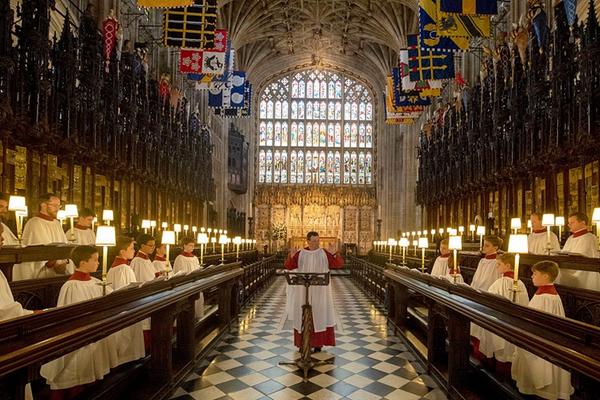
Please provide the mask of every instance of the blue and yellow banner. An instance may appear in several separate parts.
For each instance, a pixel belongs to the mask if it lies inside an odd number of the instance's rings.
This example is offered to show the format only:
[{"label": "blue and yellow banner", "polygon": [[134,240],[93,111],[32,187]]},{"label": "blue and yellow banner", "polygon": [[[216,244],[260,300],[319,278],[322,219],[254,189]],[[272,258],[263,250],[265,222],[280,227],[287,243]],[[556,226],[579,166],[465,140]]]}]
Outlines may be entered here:
[{"label": "blue and yellow banner", "polygon": [[451,52],[464,51],[469,49],[469,37],[450,37],[440,35],[438,31],[438,20],[437,15],[438,5],[436,0],[419,0],[419,31],[421,39],[421,46],[425,49],[430,49],[440,51]]},{"label": "blue and yellow banner", "polygon": [[455,75],[454,60],[453,53],[431,50],[424,50],[420,44],[418,35],[407,35],[408,47],[409,79],[414,82],[429,80],[442,80],[453,79]]},{"label": "blue and yellow banner", "polygon": [[491,24],[489,16],[472,16],[447,13],[440,10],[440,5],[439,0],[437,0],[437,35],[449,37],[464,37],[468,38],[477,37],[491,37]]},{"label": "blue and yellow banner", "polygon": [[440,0],[441,10],[448,13],[468,15],[494,15],[498,13],[497,0]]}]

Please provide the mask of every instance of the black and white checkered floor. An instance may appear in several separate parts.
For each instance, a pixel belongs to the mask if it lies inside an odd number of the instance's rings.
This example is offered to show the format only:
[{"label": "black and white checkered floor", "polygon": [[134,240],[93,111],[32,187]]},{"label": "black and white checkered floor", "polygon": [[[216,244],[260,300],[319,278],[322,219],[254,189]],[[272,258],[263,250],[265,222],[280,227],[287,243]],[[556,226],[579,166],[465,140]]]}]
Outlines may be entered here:
[{"label": "black and white checkered floor", "polygon": [[296,367],[280,366],[279,361],[291,361],[299,356],[292,339],[291,322],[285,323],[285,280],[279,277],[274,284],[240,313],[240,326],[221,343],[206,361],[197,367],[174,393],[172,399],[187,400],[240,399],[244,400],[267,399],[285,400],[306,399],[338,399],[342,398],[362,400],[378,399],[403,400],[430,399],[447,399],[443,393],[408,349],[403,339],[393,336],[387,328],[385,314],[347,277],[336,277],[332,279],[334,298],[338,320],[336,328],[336,347],[325,347],[323,352],[313,354],[318,359],[334,358],[333,365],[320,365],[309,374],[310,380],[304,384],[301,372]]}]

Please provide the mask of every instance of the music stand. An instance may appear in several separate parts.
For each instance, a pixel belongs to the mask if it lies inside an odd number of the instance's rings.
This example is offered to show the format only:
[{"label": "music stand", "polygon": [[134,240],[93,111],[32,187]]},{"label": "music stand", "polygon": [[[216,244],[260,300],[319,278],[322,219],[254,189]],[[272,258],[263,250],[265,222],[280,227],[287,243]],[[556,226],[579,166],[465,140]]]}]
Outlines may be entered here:
[{"label": "music stand", "polygon": [[304,273],[296,272],[286,272],[285,274],[288,285],[303,285],[305,288],[305,303],[302,307],[302,318],[301,335],[302,339],[300,351],[300,357],[292,362],[280,362],[279,365],[295,365],[303,371],[304,382],[308,381],[308,371],[318,365],[330,364],[332,360],[328,360],[320,361],[315,359],[311,356],[312,352],[310,344],[312,335],[314,331],[312,306],[309,302],[309,286],[325,286],[329,285],[330,279],[330,272],[322,273],[308,272]]}]

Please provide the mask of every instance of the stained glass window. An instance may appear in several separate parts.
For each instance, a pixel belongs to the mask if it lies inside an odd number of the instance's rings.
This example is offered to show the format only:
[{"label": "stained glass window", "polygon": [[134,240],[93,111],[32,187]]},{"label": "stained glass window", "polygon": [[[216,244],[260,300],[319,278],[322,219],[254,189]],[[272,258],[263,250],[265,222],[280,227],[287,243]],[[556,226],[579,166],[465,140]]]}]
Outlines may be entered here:
[{"label": "stained glass window", "polygon": [[356,184],[373,185],[373,151],[374,141],[372,96],[364,85],[349,77],[345,77],[331,71],[307,70],[292,73],[267,84],[260,95],[258,133],[258,164],[257,168],[258,182],[268,184]]}]

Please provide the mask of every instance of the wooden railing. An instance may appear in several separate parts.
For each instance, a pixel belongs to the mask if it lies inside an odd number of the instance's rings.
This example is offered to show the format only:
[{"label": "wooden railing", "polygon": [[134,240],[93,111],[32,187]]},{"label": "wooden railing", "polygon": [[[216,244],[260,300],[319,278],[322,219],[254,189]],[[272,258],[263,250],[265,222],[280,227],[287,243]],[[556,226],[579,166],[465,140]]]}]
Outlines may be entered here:
[{"label": "wooden railing", "polygon": [[[561,318],[517,305],[503,298],[472,289],[467,285],[455,285],[447,280],[421,273],[418,269],[411,269],[390,264],[383,267],[364,260],[351,259],[351,267],[360,270],[352,275],[359,278],[361,286],[376,295],[379,290],[364,279],[361,270],[369,270],[376,274],[376,280],[386,279],[388,321],[393,328],[404,332],[409,329],[415,337],[422,337],[427,350],[421,353],[431,373],[443,383],[451,398],[466,398],[470,392],[473,380],[483,375],[490,379],[486,382],[499,385],[494,389],[500,398],[519,398],[516,389],[495,379],[491,373],[475,369],[470,355],[470,322],[474,323],[572,372],[572,379],[578,398],[594,398],[600,386],[600,328],[592,325],[571,319]],[[415,303],[428,310],[422,319],[415,311]]]},{"label": "wooden railing", "polygon": [[[68,278],[66,275],[60,277],[9,282],[15,300],[20,302],[26,309],[37,310],[54,307],[56,304],[60,288]],[[13,263],[27,261],[35,261],[53,259],[63,259],[68,258],[73,247],[69,245],[52,246],[39,246],[19,248],[3,248],[0,252],[0,269],[12,271]],[[256,250],[239,252],[239,258],[243,265],[255,262],[259,259]],[[207,265],[213,265],[220,264],[220,253],[206,255],[203,262]],[[236,258],[236,252],[232,253],[225,253],[226,262],[234,262]]]},{"label": "wooden railing", "polygon": [[[24,383],[40,378],[38,372],[41,364],[100,339],[144,319],[151,318],[152,324],[151,350],[145,359],[119,368],[117,373],[112,372],[109,376],[93,385],[87,398],[118,398],[124,396],[136,399],[156,399],[168,397],[199,359],[205,356],[210,349],[227,331],[232,321],[236,320],[241,301],[245,301],[262,289],[274,272],[269,266],[272,260],[267,259],[244,266],[240,262],[209,267],[185,276],[179,276],[163,281],[149,282],[139,288],[117,291],[105,297],[86,302],[58,308],[0,323],[0,393],[7,393],[8,398],[22,399]],[[205,303],[214,305],[201,320],[195,320],[194,303],[202,291],[205,295]],[[138,385],[129,381],[134,371],[141,371],[150,379],[145,379]],[[177,326],[174,341],[173,324],[176,320]],[[42,393],[38,398],[44,398],[48,393]]]}]

